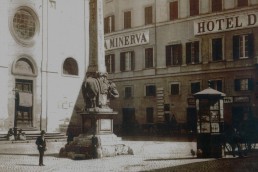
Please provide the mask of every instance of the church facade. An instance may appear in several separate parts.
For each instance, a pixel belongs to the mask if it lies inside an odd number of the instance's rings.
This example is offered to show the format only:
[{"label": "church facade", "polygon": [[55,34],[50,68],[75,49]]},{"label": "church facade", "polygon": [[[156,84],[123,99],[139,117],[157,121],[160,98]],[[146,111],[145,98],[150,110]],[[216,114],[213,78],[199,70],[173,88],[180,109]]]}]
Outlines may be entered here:
[{"label": "church facade", "polygon": [[[76,103],[79,96],[80,89],[88,66],[88,43],[89,31],[88,27],[89,19],[89,0],[5,0],[0,7],[1,20],[0,35],[0,76],[1,80],[0,85],[0,129],[4,130],[15,127],[22,128],[29,128],[44,129],[48,131],[60,131],[61,126],[71,122],[71,117],[75,109],[83,108],[84,104],[82,99],[81,106]],[[75,124],[79,121],[75,120]]]}]

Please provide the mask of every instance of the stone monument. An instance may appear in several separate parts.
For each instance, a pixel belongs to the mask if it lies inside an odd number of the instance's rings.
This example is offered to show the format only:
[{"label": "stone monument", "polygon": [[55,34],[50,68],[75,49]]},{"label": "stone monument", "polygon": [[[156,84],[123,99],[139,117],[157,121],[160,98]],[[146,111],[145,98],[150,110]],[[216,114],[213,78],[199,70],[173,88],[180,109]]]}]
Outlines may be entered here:
[{"label": "stone monument", "polygon": [[109,107],[108,102],[109,99],[119,97],[119,94],[114,83],[108,80],[105,64],[104,36],[103,13],[103,7],[102,0],[90,0],[89,4],[90,8],[89,39],[90,46],[89,57],[89,64],[85,80],[82,85],[82,92],[85,104],[84,112],[80,113],[82,121],[82,133],[77,137],[73,138],[73,141],[60,150],[60,156],[67,156],[73,159],[79,159],[98,158],[110,156],[114,156],[124,154],[133,154],[132,150],[121,142],[121,138],[117,137],[113,132],[113,119],[119,114]]}]

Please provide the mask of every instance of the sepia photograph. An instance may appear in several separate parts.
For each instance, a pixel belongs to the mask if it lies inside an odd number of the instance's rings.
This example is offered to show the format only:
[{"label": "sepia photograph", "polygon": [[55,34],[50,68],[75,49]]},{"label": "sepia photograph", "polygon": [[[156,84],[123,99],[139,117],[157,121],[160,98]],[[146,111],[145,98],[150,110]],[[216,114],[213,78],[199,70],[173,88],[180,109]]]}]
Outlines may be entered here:
[{"label": "sepia photograph", "polygon": [[161,172],[196,172],[215,172],[219,171],[232,172],[258,172],[258,0],[0,0],[0,152],[0,172],[146,172],[150,171]]}]

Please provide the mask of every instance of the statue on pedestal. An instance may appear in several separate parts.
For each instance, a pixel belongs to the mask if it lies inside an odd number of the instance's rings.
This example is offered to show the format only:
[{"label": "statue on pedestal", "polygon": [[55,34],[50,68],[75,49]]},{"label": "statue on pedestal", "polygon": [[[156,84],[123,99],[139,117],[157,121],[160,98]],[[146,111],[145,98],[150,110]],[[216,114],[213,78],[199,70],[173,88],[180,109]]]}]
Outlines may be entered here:
[{"label": "statue on pedestal", "polygon": [[85,104],[85,109],[89,111],[108,111],[112,110],[108,107],[108,99],[112,98],[116,98],[119,97],[119,94],[115,84],[107,79],[107,73],[96,72],[96,76],[88,76],[86,80],[86,81],[83,82],[82,87],[82,93],[84,98]]}]

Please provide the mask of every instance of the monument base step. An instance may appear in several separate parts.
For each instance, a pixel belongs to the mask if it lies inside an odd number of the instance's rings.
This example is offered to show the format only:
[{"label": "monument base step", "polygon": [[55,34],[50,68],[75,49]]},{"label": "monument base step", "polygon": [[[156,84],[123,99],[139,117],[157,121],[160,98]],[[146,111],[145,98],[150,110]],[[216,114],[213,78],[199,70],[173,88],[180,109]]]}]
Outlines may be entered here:
[{"label": "monument base step", "polygon": [[75,137],[73,141],[65,146],[65,147],[60,149],[59,155],[62,157],[67,157],[75,160],[78,159],[90,159],[94,158],[111,157],[119,155],[126,155],[133,154],[133,150],[132,149],[121,142],[121,138],[112,133],[113,134],[103,134],[95,135],[95,136],[98,140],[98,146],[94,147],[92,143],[92,139],[93,135],[88,135],[82,134],[77,137]]}]

